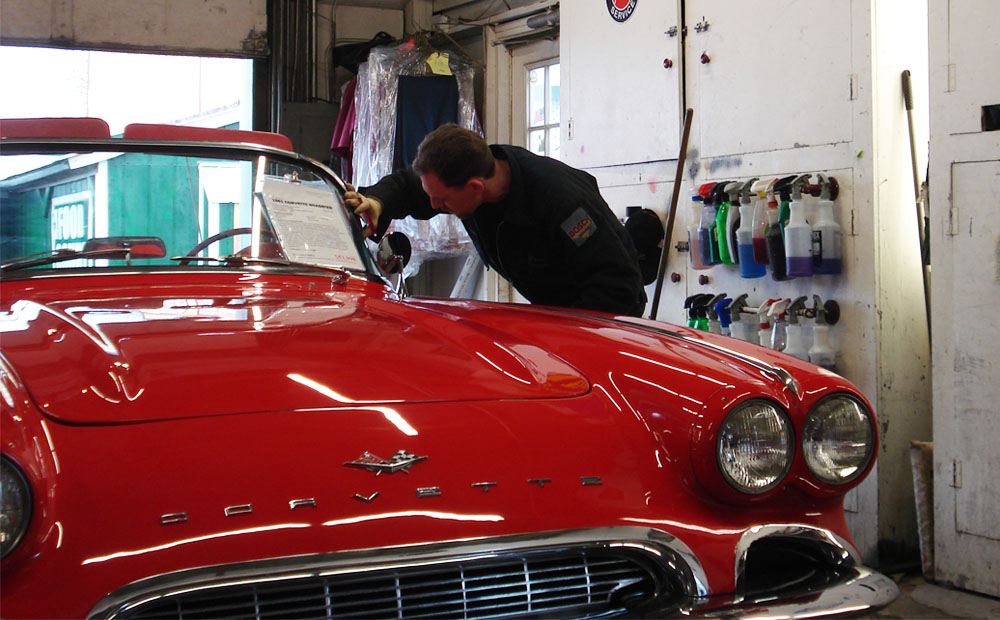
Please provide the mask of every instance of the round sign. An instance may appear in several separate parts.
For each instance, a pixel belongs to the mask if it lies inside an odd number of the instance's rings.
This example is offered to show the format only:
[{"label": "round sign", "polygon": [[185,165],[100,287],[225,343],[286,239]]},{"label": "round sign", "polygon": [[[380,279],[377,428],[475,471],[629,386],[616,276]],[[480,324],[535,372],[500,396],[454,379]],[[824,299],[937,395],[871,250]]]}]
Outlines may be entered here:
[{"label": "round sign", "polygon": [[634,10],[638,0],[606,0],[608,12],[615,21],[619,22],[623,22],[630,18]]}]

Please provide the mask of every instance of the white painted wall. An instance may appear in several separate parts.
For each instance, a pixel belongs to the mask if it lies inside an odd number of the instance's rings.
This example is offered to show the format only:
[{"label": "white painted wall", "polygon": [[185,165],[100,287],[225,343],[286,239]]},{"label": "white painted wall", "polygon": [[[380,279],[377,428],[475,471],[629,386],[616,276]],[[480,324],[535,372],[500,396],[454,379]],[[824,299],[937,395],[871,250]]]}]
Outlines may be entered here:
[{"label": "white painted wall", "polygon": [[119,0],[2,0],[3,17],[0,21],[0,39],[7,45],[38,45],[74,48],[157,52],[174,52],[207,56],[214,55],[249,57],[268,54],[266,0],[179,0],[157,1]]}]

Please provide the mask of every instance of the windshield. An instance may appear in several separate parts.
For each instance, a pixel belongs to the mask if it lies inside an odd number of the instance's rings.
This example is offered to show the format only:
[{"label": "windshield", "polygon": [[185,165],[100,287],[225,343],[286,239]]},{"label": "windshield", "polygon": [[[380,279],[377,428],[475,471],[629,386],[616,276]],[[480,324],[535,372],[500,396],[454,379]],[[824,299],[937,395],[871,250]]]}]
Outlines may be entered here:
[{"label": "windshield", "polygon": [[96,270],[143,266],[184,267],[188,265],[232,266],[267,258],[267,264],[297,263],[362,271],[367,269],[357,228],[332,178],[326,176],[321,169],[248,150],[202,148],[182,154],[180,148],[120,146],[115,151],[55,152],[48,146],[44,156],[24,152],[5,143],[0,164],[0,260],[4,275],[23,271],[79,269]]}]

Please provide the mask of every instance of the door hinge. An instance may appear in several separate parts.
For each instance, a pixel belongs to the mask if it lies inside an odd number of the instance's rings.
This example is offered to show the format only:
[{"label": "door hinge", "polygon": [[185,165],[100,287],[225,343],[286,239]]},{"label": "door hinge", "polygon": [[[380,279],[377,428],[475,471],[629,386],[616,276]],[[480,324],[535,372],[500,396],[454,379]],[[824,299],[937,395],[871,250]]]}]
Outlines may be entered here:
[{"label": "door hinge", "polygon": [[962,488],[962,461],[954,458],[953,463],[953,468],[952,481],[951,486],[954,488]]}]

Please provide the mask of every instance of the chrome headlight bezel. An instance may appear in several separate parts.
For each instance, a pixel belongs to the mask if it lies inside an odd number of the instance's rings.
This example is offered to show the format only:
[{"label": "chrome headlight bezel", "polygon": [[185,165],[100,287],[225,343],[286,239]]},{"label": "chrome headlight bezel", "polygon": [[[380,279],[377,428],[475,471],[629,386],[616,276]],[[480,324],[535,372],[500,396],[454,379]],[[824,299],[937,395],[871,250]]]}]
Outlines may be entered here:
[{"label": "chrome headlight bezel", "polygon": [[32,499],[31,488],[26,477],[19,467],[4,455],[0,460],[0,557],[5,557],[14,550],[24,537],[31,521],[32,509]]},{"label": "chrome headlight bezel", "polygon": [[[790,418],[783,408],[771,401],[763,399],[751,399],[739,404],[728,413],[718,428],[715,445],[715,457],[720,474],[730,487],[743,494],[755,496],[767,493],[779,485],[786,477],[793,464],[796,444],[794,429]],[[765,463],[767,472],[763,473],[744,458],[740,464],[741,448],[750,448],[750,454],[760,454],[760,447],[774,452],[770,463]],[[767,431],[770,437],[763,437],[764,445],[760,445],[762,439],[760,431]],[[759,444],[755,453],[753,444]]]},{"label": "chrome headlight bezel", "polygon": [[[804,420],[800,443],[804,461],[810,473],[822,483],[833,486],[842,486],[855,481],[866,473],[874,458],[877,432],[873,415],[863,401],[848,393],[836,393],[823,398],[812,407]],[[863,443],[863,450],[853,449],[854,456],[843,457],[845,450],[831,443],[832,434],[838,430],[829,428],[831,423],[838,423],[832,417],[838,415],[846,415],[854,419],[840,421],[855,425],[847,431],[853,438],[853,443]],[[845,440],[839,440],[840,445],[852,441],[850,436]]]}]

